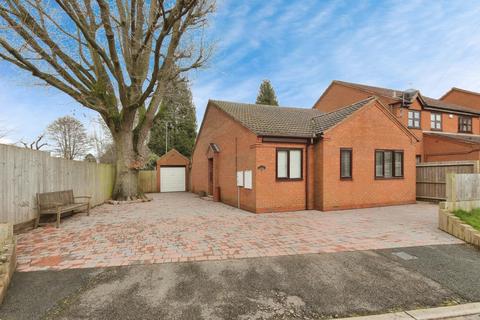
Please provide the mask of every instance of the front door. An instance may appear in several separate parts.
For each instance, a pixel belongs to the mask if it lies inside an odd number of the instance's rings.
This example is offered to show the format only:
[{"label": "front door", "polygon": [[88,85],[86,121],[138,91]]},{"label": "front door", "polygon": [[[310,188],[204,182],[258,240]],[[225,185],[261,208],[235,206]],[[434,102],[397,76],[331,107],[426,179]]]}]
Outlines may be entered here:
[{"label": "front door", "polygon": [[208,193],[209,195],[213,195],[213,172],[213,158],[209,158],[211,159],[208,159]]}]

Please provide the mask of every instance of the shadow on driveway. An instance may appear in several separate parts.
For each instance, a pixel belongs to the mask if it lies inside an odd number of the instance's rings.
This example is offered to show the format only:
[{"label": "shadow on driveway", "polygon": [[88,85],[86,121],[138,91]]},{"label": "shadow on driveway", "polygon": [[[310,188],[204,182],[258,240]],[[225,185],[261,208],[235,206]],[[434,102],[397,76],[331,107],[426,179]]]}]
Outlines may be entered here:
[{"label": "shadow on driveway", "polygon": [[220,319],[316,319],[326,317],[368,314],[480,300],[480,252],[466,245],[443,245],[435,246],[368,251],[347,252],[233,260],[145,265],[99,269],[85,269],[16,273],[3,306],[0,310],[0,319]]}]

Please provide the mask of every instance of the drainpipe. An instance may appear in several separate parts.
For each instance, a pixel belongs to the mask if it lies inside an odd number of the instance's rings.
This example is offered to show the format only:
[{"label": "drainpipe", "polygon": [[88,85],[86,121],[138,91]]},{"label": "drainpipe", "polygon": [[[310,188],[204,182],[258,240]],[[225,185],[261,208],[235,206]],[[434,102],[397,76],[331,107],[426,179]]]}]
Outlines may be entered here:
[{"label": "drainpipe", "polygon": [[309,196],[309,181],[308,183],[309,177],[309,142],[307,142],[306,147],[306,160],[305,162],[306,166],[305,173],[305,193],[306,191],[305,198],[305,210],[308,210]]},{"label": "drainpipe", "polygon": [[[235,176],[235,183],[237,184],[236,178],[237,180],[238,164],[238,140],[236,136],[235,138]],[[240,186],[237,185],[237,207],[240,208]]]}]

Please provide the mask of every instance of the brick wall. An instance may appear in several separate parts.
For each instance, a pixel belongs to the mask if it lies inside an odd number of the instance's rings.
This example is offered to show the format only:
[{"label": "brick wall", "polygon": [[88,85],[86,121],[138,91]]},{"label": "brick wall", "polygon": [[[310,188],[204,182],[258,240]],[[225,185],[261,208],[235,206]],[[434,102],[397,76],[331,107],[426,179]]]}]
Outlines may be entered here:
[{"label": "brick wall", "polygon": [[[256,185],[255,176],[255,146],[257,142],[257,137],[251,132],[239,124],[226,114],[214,106],[209,105],[205,114],[203,123],[198,136],[194,152],[192,157],[191,180],[191,189],[193,193],[208,192],[208,154],[210,142],[218,145],[220,150],[215,159],[214,165],[215,169],[214,186],[220,188],[220,201],[236,207],[238,203],[238,194],[240,197],[240,204],[241,208],[252,211],[256,209],[255,200]],[[236,174],[237,170],[253,170],[253,189],[251,190],[240,188],[240,195],[236,183]]]},{"label": "brick wall", "polygon": [[347,87],[334,83],[332,83],[326,90],[324,93],[315,104],[314,108],[324,112],[330,112],[336,110],[340,108],[354,103],[365,99],[373,95],[356,89]]},{"label": "brick wall", "polygon": [[[332,210],[409,203],[415,202],[415,140],[387,117],[379,104],[373,104],[363,108],[339,125],[326,132],[322,141],[316,145],[317,162],[316,169],[317,176],[315,182],[316,187],[315,206],[322,210]],[[400,179],[376,180],[374,171],[375,149],[392,149],[404,151],[404,178]],[[340,180],[340,151],[342,147],[353,149],[352,174],[352,180]]]},{"label": "brick wall", "polygon": [[480,94],[471,93],[458,90],[454,89],[450,91],[441,98],[442,101],[453,103],[459,105],[468,107],[480,110]]},{"label": "brick wall", "polygon": [[[264,143],[256,146],[256,158],[257,166],[264,166],[265,170],[257,170],[256,177],[256,183],[257,189],[256,196],[257,212],[270,212],[287,211],[302,210],[306,209],[306,183],[307,179],[306,164],[306,145],[302,144],[268,143]],[[302,166],[303,178],[300,180],[276,180],[276,152],[277,148],[289,148],[302,149],[303,157],[303,162]],[[310,178],[313,182],[313,172],[310,172]]]},{"label": "brick wall", "polygon": [[441,161],[451,161],[474,160],[480,160],[480,153],[478,145],[464,143],[447,138],[437,137],[439,136],[424,135],[424,156],[426,162]]}]

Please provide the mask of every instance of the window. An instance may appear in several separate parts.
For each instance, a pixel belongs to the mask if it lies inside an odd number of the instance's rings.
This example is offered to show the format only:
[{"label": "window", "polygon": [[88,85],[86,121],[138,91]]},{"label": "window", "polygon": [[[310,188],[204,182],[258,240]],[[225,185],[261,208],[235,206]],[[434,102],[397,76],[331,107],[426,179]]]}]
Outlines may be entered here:
[{"label": "window", "polygon": [[277,169],[276,167],[277,175],[277,179],[302,179],[302,149],[277,149]]},{"label": "window", "polygon": [[351,179],[352,177],[352,149],[343,148],[341,149],[340,150],[340,178],[343,179]]},{"label": "window", "polygon": [[413,128],[420,129],[420,111],[409,111],[408,114],[408,126],[409,128]]},{"label": "window", "polygon": [[383,179],[398,178],[403,178],[403,151],[387,150],[375,150],[375,177]]},{"label": "window", "polygon": [[442,114],[440,113],[431,113],[431,130],[441,131],[442,129]]},{"label": "window", "polygon": [[468,133],[472,133],[472,118],[467,116],[459,116],[458,119],[458,132]]}]

